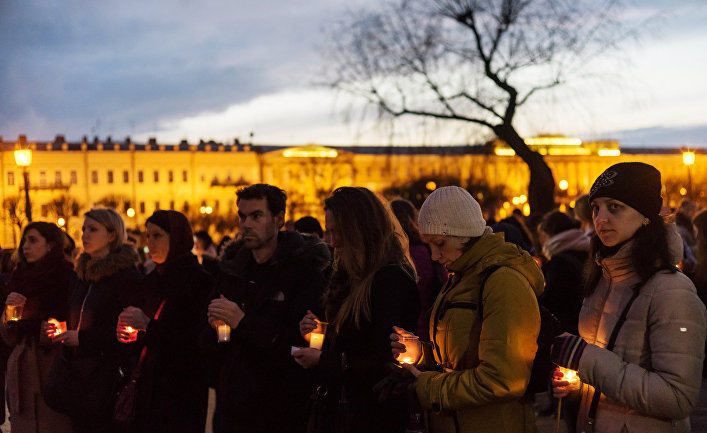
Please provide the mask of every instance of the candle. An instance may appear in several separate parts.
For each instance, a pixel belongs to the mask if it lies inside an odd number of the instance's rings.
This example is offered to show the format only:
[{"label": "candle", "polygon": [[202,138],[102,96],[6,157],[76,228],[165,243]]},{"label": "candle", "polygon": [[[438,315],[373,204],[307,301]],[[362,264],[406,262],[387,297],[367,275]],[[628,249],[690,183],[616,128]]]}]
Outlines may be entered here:
[{"label": "candle", "polygon": [[9,321],[19,321],[22,317],[23,309],[23,305],[7,305],[6,308],[6,320]]},{"label": "candle", "polygon": [[408,336],[400,336],[399,342],[405,346],[405,352],[398,354],[398,361],[402,364],[415,364],[419,360],[420,356],[420,349],[418,336],[410,335]]},{"label": "candle", "polygon": [[568,382],[570,390],[574,390],[579,388],[580,381],[578,376],[577,371],[561,367],[558,367],[560,371],[563,375],[563,380]]},{"label": "candle", "polygon": [[310,343],[309,347],[321,350],[322,348],[325,337],[328,324],[327,322],[322,322],[317,319],[317,326],[310,334]]},{"label": "candle", "polygon": [[66,332],[67,330],[67,325],[66,321],[59,322],[58,320],[51,318],[48,322],[53,324],[55,328],[54,334],[52,335],[56,336],[60,335]]},{"label": "candle", "polygon": [[322,349],[324,338],[324,334],[320,334],[312,333],[310,339],[310,343],[309,347],[314,348],[320,350]]},{"label": "candle", "polygon": [[230,326],[222,322],[222,323],[217,326],[218,340],[219,343],[225,342],[229,342],[230,340],[231,329]]},{"label": "candle", "polygon": [[127,342],[133,342],[137,340],[138,332],[138,330],[130,326],[125,326],[124,328],[124,332],[128,334]]}]

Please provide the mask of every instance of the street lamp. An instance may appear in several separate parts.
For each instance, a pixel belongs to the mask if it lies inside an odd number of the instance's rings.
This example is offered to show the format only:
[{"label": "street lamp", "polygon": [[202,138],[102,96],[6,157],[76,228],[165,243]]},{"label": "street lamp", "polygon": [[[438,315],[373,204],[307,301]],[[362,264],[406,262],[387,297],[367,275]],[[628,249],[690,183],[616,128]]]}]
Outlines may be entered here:
[{"label": "street lamp", "polygon": [[31,149],[18,149],[14,151],[15,162],[17,166],[22,168],[23,172],[24,183],[25,193],[25,200],[26,204],[25,211],[28,222],[32,222],[31,209],[31,205],[29,193],[29,177],[27,167],[31,164],[32,160],[32,153]]},{"label": "street lamp", "polygon": [[684,151],[683,154],[683,163],[687,166],[688,182],[688,186],[687,191],[689,199],[692,199],[692,186],[691,171],[691,167],[695,162],[695,153],[691,151]]}]

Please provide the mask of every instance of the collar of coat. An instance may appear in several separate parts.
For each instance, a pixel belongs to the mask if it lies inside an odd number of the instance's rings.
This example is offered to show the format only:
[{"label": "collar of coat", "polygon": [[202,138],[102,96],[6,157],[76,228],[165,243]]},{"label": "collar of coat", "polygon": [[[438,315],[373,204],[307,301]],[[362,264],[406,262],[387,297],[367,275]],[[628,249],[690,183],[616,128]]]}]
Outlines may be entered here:
[{"label": "collar of coat", "polygon": [[[273,256],[269,261],[270,265],[276,267],[292,260],[304,266],[317,269],[321,271],[329,265],[331,258],[328,247],[317,237],[313,235],[304,235],[297,232],[278,231],[278,246]],[[228,244],[224,251],[220,265],[221,270],[230,275],[239,276],[245,275],[250,267],[255,263],[250,249],[244,247],[243,242],[239,240]]]},{"label": "collar of coat", "polygon": [[517,245],[504,241],[504,233],[493,233],[489,230],[468,250],[454,262],[448,266],[448,270],[455,273],[457,278],[461,278],[468,273],[479,275],[483,274],[486,269],[493,267],[509,267],[519,272],[528,282],[536,295],[540,295],[544,288],[544,281],[542,272],[531,256]]},{"label": "collar of coat", "polygon": [[84,253],[79,256],[76,263],[76,271],[77,275],[80,279],[91,283],[95,283],[118,272],[123,269],[133,266],[138,262],[138,258],[137,254],[132,246],[125,244],[116,251],[110,253],[105,257],[97,259],[92,259],[90,255]]},{"label": "collar of coat", "polygon": [[[619,281],[630,277],[635,272],[631,260],[631,252],[634,242],[632,239],[624,243],[615,254],[609,257],[602,257],[598,251],[594,259],[596,264],[601,267],[604,277],[613,279]],[[666,224],[668,246],[672,265],[677,265],[682,258],[683,254],[683,241],[679,234],[675,224]]]}]

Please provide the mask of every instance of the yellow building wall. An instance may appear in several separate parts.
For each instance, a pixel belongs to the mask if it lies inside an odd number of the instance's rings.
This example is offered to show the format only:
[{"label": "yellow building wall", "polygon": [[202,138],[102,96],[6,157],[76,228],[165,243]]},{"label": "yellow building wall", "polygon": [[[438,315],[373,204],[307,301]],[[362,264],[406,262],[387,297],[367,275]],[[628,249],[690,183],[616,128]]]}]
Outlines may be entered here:
[{"label": "yellow building wall", "polygon": [[[364,154],[336,149],[336,157],[299,157],[285,156],[286,148],[260,154],[250,150],[230,150],[221,146],[189,146],[188,151],[162,145],[157,149],[145,150],[132,144],[130,148],[99,145],[95,151],[83,145],[81,150],[66,150],[66,146],[51,146],[51,150],[37,150],[38,145],[30,143],[34,150],[32,163],[28,170],[30,178],[33,220],[57,221],[57,216],[49,204],[62,194],[70,197],[80,204],[78,216],[69,216],[67,230],[75,239],[79,239],[83,213],[103,199],[111,197],[119,201],[118,209],[123,215],[129,228],[142,228],[146,219],[157,208],[183,211],[186,204],[192,217],[203,206],[211,206],[217,215],[230,215],[235,218],[236,186],[262,182],[282,187],[288,194],[288,219],[297,219],[306,215],[314,215],[323,222],[323,201],[334,188],[350,185],[363,186],[381,193],[385,188],[424,176],[435,177],[458,177],[464,185],[471,179],[485,179],[491,186],[503,185],[508,198],[526,194],[529,175],[527,167],[518,157],[489,154],[439,155]],[[561,199],[569,200],[588,191],[595,178],[608,167],[617,162],[640,161],[652,164],[662,172],[666,204],[676,206],[682,197],[678,191],[680,187],[687,187],[687,169],[680,154],[623,155],[617,156],[544,156],[557,180],[567,180],[569,188]],[[19,200],[19,215],[24,218],[24,196],[22,170],[14,164],[15,142],[0,143],[0,197],[4,203],[9,199]],[[704,198],[703,190],[707,180],[707,158],[698,154],[695,165],[690,168],[696,198]],[[20,229],[14,225],[4,209],[0,237],[1,247],[15,247]],[[128,206],[136,210],[135,217],[129,218],[125,212]]]}]

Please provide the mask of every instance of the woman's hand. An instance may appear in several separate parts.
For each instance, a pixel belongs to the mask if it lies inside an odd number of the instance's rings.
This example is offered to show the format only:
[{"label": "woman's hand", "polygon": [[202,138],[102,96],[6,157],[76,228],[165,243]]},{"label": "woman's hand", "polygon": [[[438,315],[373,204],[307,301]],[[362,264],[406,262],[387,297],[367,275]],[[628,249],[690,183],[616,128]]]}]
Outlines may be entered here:
[{"label": "woman's hand", "polygon": [[123,312],[119,315],[118,322],[124,326],[129,326],[133,328],[138,330],[142,330],[146,331],[150,321],[150,318],[139,308],[131,306],[124,308]]},{"label": "woman's hand", "polygon": [[294,352],[292,356],[297,363],[306,369],[310,369],[318,366],[322,352],[322,351],[317,349],[311,348],[301,348]]},{"label": "woman's hand", "polygon": [[50,336],[52,343],[62,342],[65,346],[72,347],[79,347],[79,332],[76,330],[70,330],[56,336]]},{"label": "woman's hand", "polygon": [[[400,354],[405,352],[405,345],[399,342],[402,336],[415,336],[414,334],[402,328],[397,327],[393,326],[395,332],[391,333],[389,337],[391,341],[391,350],[394,358],[397,359]],[[418,373],[419,376],[419,370]]]},{"label": "woman's hand", "polygon": [[314,313],[307,309],[307,313],[299,323],[300,334],[305,340],[309,341],[308,333],[309,335],[313,330],[317,328],[317,321],[319,320]]},{"label": "woman's hand", "polygon": [[564,376],[558,367],[553,371],[552,386],[552,393],[553,397],[558,399],[563,398],[569,395],[571,390],[570,385],[568,381],[564,379]]},{"label": "woman's hand", "polygon": [[23,305],[26,303],[27,299],[25,296],[17,292],[10,292],[7,297],[6,301],[6,305]]},{"label": "woman's hand", "polygon": [[49,321],[42,321],[40,326],[41,332],[45,335],[50,339],[51,339],[55,336],[56,330],[56,325],[50,321],[53,319],[51,318],[50,317]]},{"label": "woman's hand", "polygon": [[227,299],[224,295],[220,295],[220,297],[212,300],[209,305],[207,315],[209,323],[213,324],[215,321],[220,320],[231,327],[232,330],[236,329],[245,314],[236,302]]}]

